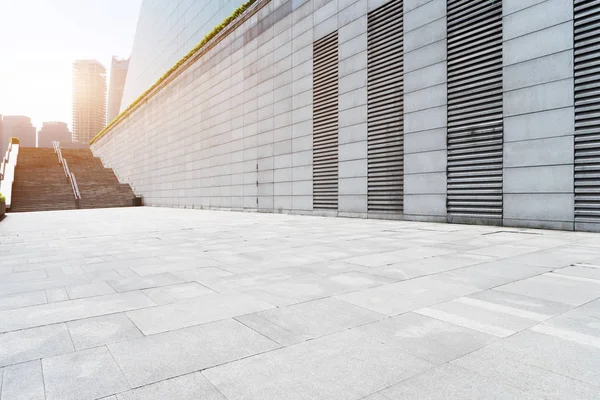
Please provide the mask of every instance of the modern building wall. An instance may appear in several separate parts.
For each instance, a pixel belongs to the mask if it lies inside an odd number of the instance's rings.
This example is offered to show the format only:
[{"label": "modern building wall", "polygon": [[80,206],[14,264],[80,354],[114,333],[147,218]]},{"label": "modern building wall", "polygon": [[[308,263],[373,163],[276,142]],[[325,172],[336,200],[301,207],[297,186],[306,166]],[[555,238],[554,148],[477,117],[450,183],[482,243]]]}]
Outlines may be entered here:
[{"label": "modern building wall", "polygon": [[80,143],[87,143],[106,126],[106,69],[102,64],[95,60],[77,60],[73,64],[73,141]]},{"label": "modern building wall", "polygon": [[0,143],[0,147],[3,156],[8,146],[8,142],[11,137],[15,137],[18,138],[22,147],[37,147],[36,136],[36,129],[32,124],[30,118],[25,116],[5,116],[7,115],[1,117],[2,130],[1,128],[2,136],[2,140]]},{"label": "modern building wall", "polygon": [[[93,151],[150,205],[347,216],[475,223],[560,229],[600,230],[600,217],[592,211],[600,208],[600,180],[590,175],[579,179],[589,196],[580,201],[584,216],[575,217],[574,169],[585,171],[600,164],[600,156],[575,145],[575,113],[595,116],[576,103],[574,94],[573,3],[565,0],[474,0],[464,25],[460,20],[462,8],[457,0],[347,0],[259,1],[240,18],[245,21],[232,32],[223,32],[214,45],[91,147]],[[400,116],[386,121],[390,136],[403,144],[402,152],[387,155],[394,168],[401,162],[403,190],[392,195],[403,198],[402,208],[386,212],[374,207],[379,174],[377,153],[380,149],[374,127],[386,114],[376,96],[388,96],[389,114],[402,110]],[[394,55],[386,71],[373,40],[389,40],[399,25],[403,30],[402,53]],[[403,69],[401,91],[390,82],[387,95],[376,84],[384,73]],[[392,22],[381,22],[381,7],[403,7]],[[579,135],[588,134],[600,124],[580,124]],[[598,134],[587,137],[586,147],[600,146]],[[580,166],[574,165],[574,151],[580,151]],[[395,121],[402,120],[403,128],[399,133]]]},{"label": "modern building wall", "polygon": [[111,66],[108,96],[107,111],[107,121],[109,122],[113,120],[120,112],[121,103],[128,69],[129,61],[128,59],[122,59],[113,56]]},{"label": "modern building wall", "polygon": [[42,128],[38,132],[38,148],[52,148],[53,146],[52,141],[59,141],[63,147],[71,143],[72,139],[72,134],[68,127],[66,123],[53,121],[54,122],[44,122]]},{"label": "modern building wall", "polygon": [[173,1],[151,0],[143,0],[131,55],[126,83],[121,104],[121,111],[127,107],[186,54],[201,41],[204,36],[237,8],[243,4],[245,0],[181,0]]}]

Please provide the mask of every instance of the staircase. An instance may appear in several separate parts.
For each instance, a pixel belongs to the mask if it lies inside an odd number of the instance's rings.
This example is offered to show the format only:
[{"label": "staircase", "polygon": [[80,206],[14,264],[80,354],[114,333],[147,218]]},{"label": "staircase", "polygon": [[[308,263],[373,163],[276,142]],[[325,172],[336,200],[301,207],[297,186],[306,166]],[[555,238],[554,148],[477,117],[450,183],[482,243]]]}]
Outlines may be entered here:
[{"label": "staircase", "polygon": [[94,208],[125,207],[132,206],[135,195],[129,184],[121,184],[116,177],[112,169],[104,167],[100,159],[93,156],[91,150],[87,149],[61,149],[63,157],[67,160],[69,168],[75,175],[81,196],[80,204],[80,208]]},{"label": "staircase", "polygon": [[[12,202],[10,212],[18,212],[77,209],[77,206],[69,180],[65,177],[63,166],[59,163],[57,153],[51,148],[21,148],[19,154],[15,171],[15,178],[13,186]],[[81,197],[79,208],[99,208],[132,206],[134,194],[129,184],[120,184],[111,169],[104,168],[100,160],[94,157],[89,149],[61,149],[63,156],[67,161],[70,171],[75,174]]]}]

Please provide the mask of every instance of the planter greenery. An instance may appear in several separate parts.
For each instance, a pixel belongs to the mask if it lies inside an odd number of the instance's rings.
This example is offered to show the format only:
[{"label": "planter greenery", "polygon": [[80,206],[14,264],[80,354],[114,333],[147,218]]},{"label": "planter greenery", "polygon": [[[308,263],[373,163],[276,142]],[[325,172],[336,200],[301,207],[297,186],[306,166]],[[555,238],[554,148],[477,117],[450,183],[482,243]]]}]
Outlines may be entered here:
[{"label": "planter greenery", "polygon": [[220,32],[230,24],[258,0],[249,0],[238,8],[229,16],[207,34],[200,42],[172,67],[164,74],[148,89],[128,106],[127,108],[116,117],[90,141],[90,146],[91,145],[124,119],[125,116],[140,103],[144,100],[148,100],[150,93],[160,85],[167,79],[188,60],[197,53],[212,39]]},{"label": "planter greenery", "polygon": [[0,192],[0,218],[1,220],[4,216],[6,212],[6,207],[5,198]]}]

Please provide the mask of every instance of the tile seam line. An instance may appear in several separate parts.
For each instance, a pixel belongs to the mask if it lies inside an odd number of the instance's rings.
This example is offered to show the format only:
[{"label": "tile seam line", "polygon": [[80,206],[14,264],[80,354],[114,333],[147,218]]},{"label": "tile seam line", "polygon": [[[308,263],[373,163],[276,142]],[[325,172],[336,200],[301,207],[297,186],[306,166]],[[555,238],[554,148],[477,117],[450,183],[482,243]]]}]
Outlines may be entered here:
[{"label": "tile seam line", "polygon": [[[525,37],[541,32],[548,29],[554,28],[558,26],[565,25],[571,22],[572,28],[574,24],[574,19],[572,18],[566,20],[542,27],[526,33],[521,34],[518,36],[512,37],[508,40],[503,34],[503,38],[502,42],[503,44],[512,41]],[[503,24],[502,25],[504,29],[505,25],[506,15],[502,17]],[[518,11],[509,15],[513,15],[521,11]],[[538,3],[538,5],[540,4],[542,3]],[[532,6],[533,7],[536,5]],[[569,49],[564,49],[567,50]]]},{"label": "tile seam line", "polygon": [[[509,118],[522,116],[535,114],[539,114],[545,112],[555,111],[560,110],[572,108],[574,108],[574,105],[565,105],[567,106],[554,107],[541,109],[522,113],[518,113],[506,115],[505,111],[503,117],[505,119]],[[530,139],[533,140],[538,140],[536,139]]]},{"label": "tile seam line", "polygon": [[[107,343],[103,345],[99,346],[96,347],[99,348],[103,347],[107,350],[115,364],[116,364],[123,378],[124,378],[126,383],[127,383],[128,389],[132,389],[132,386],[124,372],[121,366],[116,359],[110,348]],[[116,395],[116,393],[112,393],[111,395]]]},{"label": "tile seam line", "polygon": [[573,53],[574,46],[563,50],[555,51],[538,56],[524,60],[509,64],[503,63],[503,70],[505,70],[518,65],[527,63],[531,61],[538,60],[548,57],[564,53]]},{"label": "tile seam line", "polygon": [[[447,20],[447,13],[442,16],[434,19],[427,20],[429,21],[425,23],[409,30],[408,31],[404,31],[404,35],[405,34],[411,33],[419,29],[421,29],[427,26],[440,21],[443,20]],[[440,40],[435,41],[427,44],[417,48],[405,52],[405,54],[426,46],[432,43],[434,43]],[[404,21],[406,21],[406,15],[410,13],[416,9],[414,9],[407,12],[406,11],[403,13]],[[447,34],[447,26],[445,30]],[[428,4],[426,3],[421,6],[418,7]],[[441,40],[446,40],[444,39],[446,38],[442,39]],[[434,1],[436,0],[431,0]]]},{"label": "tile seam line", "polygon": [[412,56],[411,52],[412,53],[422,49],[430,46],[439,44],[442,42],[446,42],[446,46],[444,48],[444,59],[439,61],[434,62],[425,66],[410,70],[406,70],[406,61],[404,63],[405,70],[405,74],[413,72],[422,69],[431,65],[435,65],[443,62],[447,62],[447,36],[442,39],[436,40],[427,44],[409,51],[403,51],[403,55],[405,59],[407,55]]},{"label": "tile seam line", "polygon": [[[282,347],[279,348],[283,348],[288,347],[281,343],[276,340],[269,337],[248,325],[244,322],[239,320],[238,318],[248,315],[255,315],[268,323],[270,323],[294,335],[294,332],[284,327],[269,320],[257,314],[261,312],[256,312],[254,313],[250,313],[235,317],[232,317],[232,319],[241,324],[247,328],[255,332],[261,336],[278,345]],[[278,307],[273,309],[276,310],[281,309],[285,307]],[[264,310],[267,311],[269,310]]]},{"label": "tile seam line", "polygon": [[[439,0],[429,0],[424,3],[420,5],[409,10],[403,10],[403,13],[406,14],[423,7],[432,3]],[[446,4],[444,1],[444,8],[445,12],[447,9]]]},{"label": "tile seam line", "polygon": [[[574,81],[575,79],[574,74],[573,76],[555,79],[549,80],[543,82],[521,86],[511,89],[506,90],[503,86],[502,94],[506,94],[517,91],[527,89],[534,88],[538,86],[548,85],[554,83],[570,81]],[[569,106],[565,106],[560,108],[567,108],[574,107],[574,104]],[[503,81],[504,83],[505,78],[504,76]]]}]

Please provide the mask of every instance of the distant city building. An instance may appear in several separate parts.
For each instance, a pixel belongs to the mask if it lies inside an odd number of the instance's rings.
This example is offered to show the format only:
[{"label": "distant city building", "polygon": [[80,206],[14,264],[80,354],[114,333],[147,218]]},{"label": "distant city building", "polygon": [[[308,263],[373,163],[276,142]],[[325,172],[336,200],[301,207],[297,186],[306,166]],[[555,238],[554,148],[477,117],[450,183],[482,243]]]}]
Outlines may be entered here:
[{"label": "distant city building", "polygon": [[96,60],[78,60],[73,63],[73,142],[86,143],[105,127],[106,123],[106,68]]},{"label": "distant city building", "polygon": [[38,147],[43,148],[52,148],[52,141],[59,141],[63,147],[68,146],[72,141],[72,134],[69,130],[67,124],[63,122],[44,122],[42,128],[38,132]]},{"label": "distant city building", "polygon": [[22,147],[36,147],[36,129],[32,124],[30,118],[25,116],[0,116],[0,131],[1,135],[0,140],[0,150],[3,155],[7,148],[8,144],[8,140],[12,137],[18,138]]},{"label": "distant city building", "polygon": [[129,61],[128,59],[122,59],[117,57],[113,57],[111,67],[108,97],[107,116],[107,122],[110,123],[119,113],[128,69]]}]

